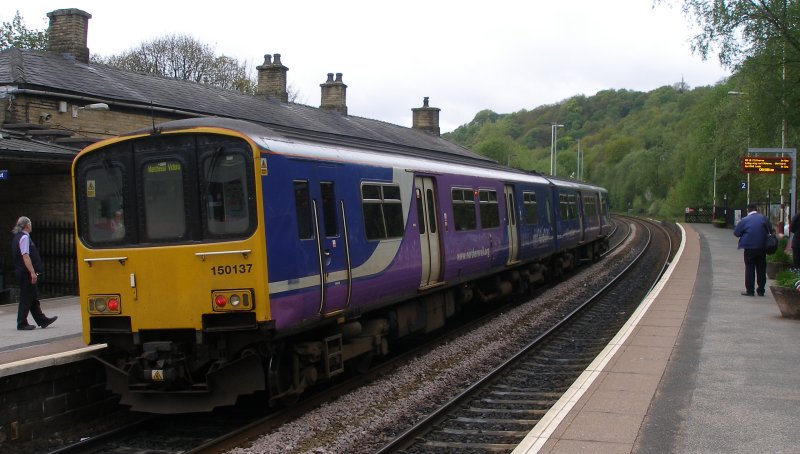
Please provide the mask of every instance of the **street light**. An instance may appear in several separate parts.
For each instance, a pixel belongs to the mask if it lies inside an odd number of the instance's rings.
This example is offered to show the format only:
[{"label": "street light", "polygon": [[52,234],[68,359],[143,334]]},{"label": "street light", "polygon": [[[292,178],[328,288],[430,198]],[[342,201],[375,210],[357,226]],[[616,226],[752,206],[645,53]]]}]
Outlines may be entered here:
[{"label": "street light", "polygon": [[108,104],[104,103],[93,103],[80,107],[76,105],[72,105],[72,117],[77,119],[78,115],[79,110],[109,111],[109,108]]},{"label": "street light", "polygon": [[557,128],[565,126],[563,124],[551,123],[551,150],[550,173],[551,175],[556,176],[557,168]]},{"label": "street light", "polygon": [[[749,122],[750,118],[750,104],[749,99],[746,92],[734,91],[729,91],[727,94],[731,96],[741,96],[745,97],[747,105],[747,126],[747,150],[751,149],[750,148],[750,126]],[[750,201],[750,172],[747,175],[747,204],[749,207]],[[716,170],[716,158],[715,160],[715,172]],[[714,183],[716,184],[716,180]]]}]

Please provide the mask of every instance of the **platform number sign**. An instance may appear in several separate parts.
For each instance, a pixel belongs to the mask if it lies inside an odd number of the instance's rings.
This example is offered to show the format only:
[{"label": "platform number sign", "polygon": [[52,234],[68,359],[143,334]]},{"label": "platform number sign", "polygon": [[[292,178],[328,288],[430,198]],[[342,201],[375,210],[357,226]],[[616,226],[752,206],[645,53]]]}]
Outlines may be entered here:
[{"label": "platform number sign", "polygon": [[9,171],[7,170],[0,170],[0,180],[7,180],[9,176]]},{"label": "platform number sign", "polygon": [[741,180],[740,183],[740,190],[747,190],[747,181],[745,180]]}]

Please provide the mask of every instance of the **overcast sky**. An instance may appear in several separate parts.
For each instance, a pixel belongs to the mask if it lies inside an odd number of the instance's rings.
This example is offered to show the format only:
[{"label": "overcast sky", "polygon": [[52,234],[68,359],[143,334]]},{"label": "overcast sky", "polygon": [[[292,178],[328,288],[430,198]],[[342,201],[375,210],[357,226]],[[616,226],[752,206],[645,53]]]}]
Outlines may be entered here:
[{"label": "overcast sky", "polygon": [[288,81],[300,95],[298,101],[318,107],[321,87],[328,73],[343,72],[349,114],[410,126],[411,108],[420,107],[424,96],[430,97],[430,106],[441,108],[440,121],[444,133],[470,121],[479,110],[489,109],[502,114],[556,103],[577,94],[592,95],[603,89],[626,89],[648,91],[684,80],[692,87],[716,84],[730,74],[714,58],[704,62],[690,51],[691,25],[676,6],[653,6],[651,0],[472,1],[458,0],[351,1],[347,0],[191,1],[5,0],[0,7],[0,22],[10,21],[18,9],[29,29],[45,29],[49,23],[45,13],[62,8],[78,8],[90,13],[88,44],[91,54],[111,55],[136,47],[141,43],[168,34],[186,34],[254,67],[263,63],[264,54],[281,53],[283,64],[289,68]]}]

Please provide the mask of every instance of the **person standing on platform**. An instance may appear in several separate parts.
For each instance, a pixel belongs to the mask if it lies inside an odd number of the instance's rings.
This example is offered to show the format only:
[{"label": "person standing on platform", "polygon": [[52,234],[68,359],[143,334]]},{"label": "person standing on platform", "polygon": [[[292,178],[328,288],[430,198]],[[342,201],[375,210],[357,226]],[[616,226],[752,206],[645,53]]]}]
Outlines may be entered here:
[{"label": "person standing on platform", "polygon": [[38,298],[37,283],[42,270],[42,262],[37,249],[30,237],[32,226],[31,220],[27,217],[21,216],[12,231],[13,237],[11,245],[16,277],[20,289],[17,326],[17,330],[30,330],[35,329],[35,325],[29,324],[27,317],[29,312],[40,327],[45,328],[55,322],[58,316],[48,317],[42,312]]},{"label": "person standing on platform", "polygon": [[734,230],[734,235],[739,238],[738,249],[744,249],[745,277],[745,290],[742,295],[753,297],[756,293],[760,296],[764,296],[766,281],[766,245],[767,237],[772,231],[772,227],[768,219],[763,215],[757,212],[757,205],[752,203],[747,206],[748,215],[741,219]]},{"label": "person standing on platform", "polygon": [[800,269],[800,236],[798,236],[800,233],[800,212],[798,212],[792,219],[790,223],[791,243],[792,252],[793,258],[793,267],[796,269]]}]

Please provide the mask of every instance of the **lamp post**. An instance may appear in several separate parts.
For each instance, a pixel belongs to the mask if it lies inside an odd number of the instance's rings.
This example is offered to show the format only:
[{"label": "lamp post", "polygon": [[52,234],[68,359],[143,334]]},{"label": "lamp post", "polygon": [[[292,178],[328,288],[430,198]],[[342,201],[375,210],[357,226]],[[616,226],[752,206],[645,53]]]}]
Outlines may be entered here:
[{"label": "lamp post", "polygon": [[[734,91],[729,91],[727,95],[734,96],[743,96],[746,98],[747,108],[748,121],[747,136],[747,151],[750,147],[750,126],[749,122],[750,110],[750,106],[749,99],[746,92]],[[750,172],[747,175],[747,204],[749,207],[750,201]]]},{"label": "lamp post", "polygon": [[564,126],[563,124],[551,123],[551,151],[550,174],[556,177],[557,167],[557,129]]}]

